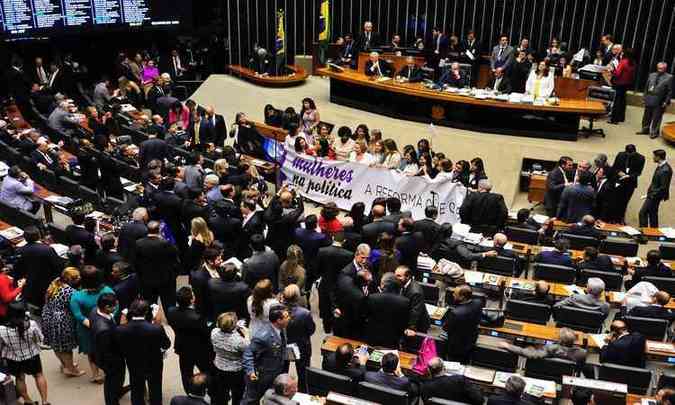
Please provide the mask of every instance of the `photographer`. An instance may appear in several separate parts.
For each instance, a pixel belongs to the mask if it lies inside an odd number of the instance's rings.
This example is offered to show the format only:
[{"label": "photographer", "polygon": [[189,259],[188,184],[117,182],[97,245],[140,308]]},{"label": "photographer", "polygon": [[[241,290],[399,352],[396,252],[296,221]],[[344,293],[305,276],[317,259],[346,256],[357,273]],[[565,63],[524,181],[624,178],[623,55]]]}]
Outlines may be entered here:
[{"label": "photographer", "polygon": [[281,261],[285,260],[287,250],[294,238],[294,233],[303,215],[304,209],[302,198],[298,198],[294,190],[289,191],[290,185],[284,185],[276,196],[272,199],[263,216],[265,222],[268,226],[267,240],[267,245],[273,249]]},{"label": "photographer", "polygon": [[15,165],[8,170],[8,174],[4,179],[0,191],[0,199],[12,207],[25,210],[35,213],[40,209],[40,203],[32,199],[35,189],[34,183],[25,172]]}]

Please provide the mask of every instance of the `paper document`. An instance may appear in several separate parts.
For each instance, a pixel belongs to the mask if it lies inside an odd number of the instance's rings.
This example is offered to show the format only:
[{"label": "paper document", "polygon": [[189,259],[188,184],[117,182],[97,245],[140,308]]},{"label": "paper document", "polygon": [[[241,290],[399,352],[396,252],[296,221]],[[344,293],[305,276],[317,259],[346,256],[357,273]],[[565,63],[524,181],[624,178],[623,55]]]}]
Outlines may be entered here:
[{"label": "paper document", "polygon": [[23,237],[24,232],[23,231],[23,230],[17,227],[11,227],[1,231],[0,232],[0,236],[4,237],[5,239],[12,240],[17,239]]},{"label": "paper document", "polygon": [[464,277],[467,284],[474,285],[482,282],[483,281],[484,273],[479,272],[475,271],[465,271],[464,273]]},{"label": "paper document", "polygon": [[640,231],[630,226],[624,226],[620,228],[621,231],[629,235],[630,236],[634,236],[639,235],[642,233]]},{"label": "paper document", "polygon": [[548,220],[549,218],[548,216],[540,214],[536,214],[532,216],[532,219],[536,222],[540,224],[542,224]]},{"label": "paper document", "polygon": [[665,236],[670,239],[675,239],[675,228],[669,227],[662,227],[664,228],[659,228],[659,231]]},{"label": "paper document", "polygon": [[487,369],[478,367],[470,366],[466,366],[464,372],[464,376],[472,380],[488,383],[492,383],[495,378],[495,370]]},{"label": "paper document", "polygon": [[608,334],[588,334],[588,335],[594,345],[601,349],[606,345],[605,338],[610,335]]},{"label": "paper document", "polygon": [[465,53],[467,57],[472,60],[472,61],[476,59],[474,55],[471,51],[467,50],[466,49]]},{"label": "paper document", "polygon": [[647,351],[652,350],[662,352],[671,353],[675,353],[675,346],[671,343],[667,343],[659,342],[648,340],[647,343]]},{"label": "paper document", "polygon": [[444,368],[446,375],[463,375],[465,371],[465,366],[458,362],[452,362],[444,361],[443,364],[444,364]]}]

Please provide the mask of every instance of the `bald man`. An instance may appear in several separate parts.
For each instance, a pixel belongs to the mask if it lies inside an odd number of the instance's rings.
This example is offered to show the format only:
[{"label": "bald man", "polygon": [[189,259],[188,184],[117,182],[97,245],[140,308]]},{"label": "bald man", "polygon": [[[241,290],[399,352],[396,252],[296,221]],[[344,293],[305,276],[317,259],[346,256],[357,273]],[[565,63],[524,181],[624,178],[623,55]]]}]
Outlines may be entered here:
[{"label": "bald man", "polygon": [[644,98],[645,108],[642,121],[642,129],[637,134],[649,134],[651,139],[659,136],[662,116],[671,101],[673,90],[673,76],[666,71],[668,67],[666,62],[659,62],[656,67],[656,72],[651,73],[647,80],[644,92]]},{"label": "bald man", "polygon": [[212,135],[212,139],[216,147],[223,147],[227,134],[227,127],[223,116],[216,113],[214,106],[208,106],[205,110],[205,115],[204,119],[211,131]]},{"label": "bald man", "polygon": [[628,329],[627,324],[623,321],[617,320],[612,323],[610,328],[611,334],[607,339],[607,345],[603,347],[600,356],[601,363],[611,363],[633,367],[644,367],[645,363],[645,337],[636,332],[630,333]]},{"label": "bald man", "polygon": [[386,60],[380,58],[378,52],[371,52],[369,58],[365,66],[365,75],[373,78],[390,77],[392,73],[392,68]]},{"label": "bald man", "polygon": [[389,221],[385,221],[384,218],[386,211],[385,207],[382,205],[375,205],[371,210],[373,222],[362,227],[362,241],[372,246],[377,246],[378,239],[382,233],[386,232],[392,235],[395,235],[396,226],[397,225]]},{"label": "bald man", "polygon": [[406,65],[400,70],[396,76],[398,80],[405,81],[410,83],[421,82],[423,78],[423,74],[421,69],[416,65],[415,60],[411,55],[406,58]]}]

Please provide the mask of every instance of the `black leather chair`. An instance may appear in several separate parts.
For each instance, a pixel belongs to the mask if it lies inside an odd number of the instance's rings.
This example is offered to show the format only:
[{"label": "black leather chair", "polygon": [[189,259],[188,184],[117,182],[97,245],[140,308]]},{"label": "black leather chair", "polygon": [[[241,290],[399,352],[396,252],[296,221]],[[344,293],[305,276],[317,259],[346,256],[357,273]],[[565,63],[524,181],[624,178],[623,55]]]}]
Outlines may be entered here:
[{"label": "black leather chair", "polygon": [[353,387],[351,379],[345,376],[320,369],[309,367],[306,370],[306,375],[309,393],[311,395],[316,395],[324,397],[331,391],[347,395],[352,395],[353,393],[352,389]]},{"label": "black leather chair", "polygon": [[102,207],[102,203],[101,205],[101,200],[96,190],[93,190],[85,186],[80,185],[78,189],[78,196],[84,200],[94,205],[97,209]]},{"label": "black leather chair", "polygon": [[58,179],[58,188],[59,194],[71,197],[72,198],[79,198],[79,184],[75,181],[69,178],[61,175]]},{"label": "black leather chair", "polygon": [[18,165],[22,162],[22,158],[23,156],[17,149],[10,147],[9,146],[7,150],[8,154],[9,155],[2,157],[7,160],[8,165],[12,166],[13,165]]},{"label": "black leather chair", "polygon": [[514,274],[516,266],[516,259],[508,257],[496,256],[498,257],[487,257],[478,263],[478,268],[480,271],[497,274],[510,277],[515,275]]},{"label": "black leather chair", "polygon": [[623,238],[608,237],[602,241],[599,249],[600,253],[602,253],[610,255],[614,255],[628,257],[633,257],[637,255],[638,251],[638,244],[635,240]]},{"label": "black leather chair", "polygon": [[0,218],[6,222],[15,226],[14,222],[19,210],[16,208],[11,206],[4,201],[0,200]]},{"label": "black leather chair", "polygon": [[425,401],[425,405],[469,405],[469,404],[462,402],[453,401],[439,398],[435,397],[433,397]]},{"label": "black leather chair", "polygon": [[665,242],[660,244],[659,249],[662,259],[667,260],[675,260],[675,243],[671,243]]},{"label": "black leather chair", "polygon": [[513,372],[517,369],[518,363],[518,355],[503,349],[477,344],[476,344],[471,356],[470,361],[471,365],[493,369],[500,371]]},{"label": "black leather chair", "polygon": [[52,236],[52,238],[55,242],[67,245],[69,241],[66,234],[65,228],[57,224],[53,223],[47,223],[47,229],[48,233]]},{"label": "black leather chair", "polygon": [[422,288],[423,292],[424,292],[425,302],[433,305],[437,305],[439,298],[439,288],[434,284],[419,282],[419,284]]},{"label": "black leather chair", "polygon": [[20,228],[25,228],[29,226],[34,226],[41,230],[44,230],[44,224],[41,218],[37,215],[21,209],[17,211],[16,216],[11,223],[12,224]]},{"label": "black leather chair", "polygon": [[652,373],[649,369],[631,367],[609,363],[604,363],[600,365],[599,372],[599,379],[628,385],[628,392],[636,394],[645,395],[650,387]]},{"label": "black leather chair", "polygon": [[675,296],[675,277],[654,277],[648,276],[650,277],[643,277],[642,281],[647,281],[655,285],[660,290],[668,292],[671,296]]},{"label": "black leather chair", "polygon": [[361,382],[358,386],[358,397],[366,400],[380,404],[393,405],[409,405],[409,396],[407,392],[386,387],[366,382]]},{"label": "black leather chair", "polygon": [[574,250],[583,250],[584,248],[589,246],[598,248],[600,244],[600,240],[596,239],[596,238],[578,235],[566,233],[562,233],[559,238],[564,238],[569,240],[570,244],[570,248]]},{"label": "black leather chair", "polygon": [[539,232],[535,230],[517,227],[511,226],[505,227],[505,233],[509,241],[523,243],[531,245],[537,245],[539,240]]},{"label": "black leather chair", "polygon": [[617,271],[618,272],[609,272],[597,270],[585,269],[581,269],[578,284],[581,285],[586,285],[589,278],[593,277],[602,279],[605,283],[605,289],[609,291],[621,291],[623,287],[623,275]]},{"label": "black leather chair", "polygon": [[35,173],[34,180],[44,187],[49,190],[58,190],[58,181],[55,172],[49,169],[45,169],[43,170],[39,170]]},{"label": "black leather chair", "polygon": [[574,268],[565,266],[540,263],[534,263],[534,280],[542,280],[565,284],[573,284],[576,277],[576,271]]},{"label": "black leather chair", "polygon": [[562,384],[562,376],[574,376],[576,371],[577,364],[573,361],[569,360],[553,358],[544,358],[542,359],[527,359],[525,367],[525,376],[540,379],[556,381],[558,384]]},{"label": "black leather chair", "polygon": [[662,341],[665,339],[669,327],[669,323],[667,320],[632,316],[625,316],[624,319],[626,322],[630,331],[637,332],[643,335],[648,339]]},{"label": "black leather chair", "polygon": [[658,380],[657,386],[657,390],[666,387],[675,387],[675,371],[668,368],[664,368],[660,371],[662,372]]},{"label": "black leather chair", "polygon": [[505,311],[505,316],[509,319],[546,325],[550,319],[552,310],[549,305],[538,303],[511,299],[507,301]]},{"label": "black leather chair", "polygon": [[554,314],[557,327],[568,327],[574,330],[590,333],[599,333],[605,318],[601,312],[588,310],[569,306],[563,306],[555,309]]}]

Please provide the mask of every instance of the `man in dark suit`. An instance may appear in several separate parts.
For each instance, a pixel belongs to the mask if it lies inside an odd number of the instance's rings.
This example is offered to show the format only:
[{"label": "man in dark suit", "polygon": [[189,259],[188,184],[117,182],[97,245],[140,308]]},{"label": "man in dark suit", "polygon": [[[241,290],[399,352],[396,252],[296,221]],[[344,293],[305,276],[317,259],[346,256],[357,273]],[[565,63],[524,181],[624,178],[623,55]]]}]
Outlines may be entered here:
[{"label": "man in dark suit", "polygon": [[600,358],[601,363],[611,363],[633,367],[644,367],[645,363],[645,348],[646,338],[637,332],[629,333],[627,325],[624,321],[616,320],[610,326],[611,334],[606,345],[601,349]]},{"label": "man in dark suit", "polygon": [[488,84],[487,89],[493,90],[503,94],[507,94],[511,93],[512,89],[511,85],[510,78],[504,74],[504,67],[499,67],[494,70],[494,76],[490,80]]},{"label": "man in dark suit", "polygon": [[348,265],[353,259],[353,253],[343,247],[344,237],[344,233],[339,233],[333,236],[333,242],[331,246],[321,247],[318,251],[316,259],[316,268],[321,273],[317,274],[321,279],[318,290],[319,296],[319,313],[323,323],[323,328],[326,333],[331,333],[333,326],[333,310],[335,309],[337,281],[342,269]]},{"label": "man in dark suit", "polygon": [[390,77],[393,73],[393,69],[386,60],[380,58],[378,52],[371,52],[365,66],[365,75],[373,78]]},{"label": "man in dark suit", "polygon": [[564,233],[575,235],[591,237],[598,239],[603,239],[605,236],[600,229],[595,228],[596,222],[595,218],[591,215],[584,215],[581,220],[582,221],[572,224]]},{"label": "man in dark suit", "polygon": [[666,291],[658,291],[652,298],[652,303],[648,306],[636,306],[627,314],[631,316],[667,320],[670,324],[675,318],[675,313],[665,306],[669,304],[671,297]]},{"label": "man in dark suit", "polygon": [[367,270],[359,270],[354,278],[342,274],[338,277],[334,315],[335,319],[334,330],[334,335],[342,337],[357,339],[361,339],[364,331],[364,305],[366,297],[373,291],[372,280],[372,274]]},{"label": "man in dark suit", "polygon": [[559,201],[562,193],[565,187],[572,182],[570,174],[573,169],[573,161],[570,157],[564,156],[559,159],[558,165],[553,170],[548,173],[546,182],[547,186],[544,203],[546,208],[547,215],[554,218],[557,213]]},{"label": "man in dark suit", "polygon": [[181,214],[181,219],[184,229],[188,232],[191,228],[191,222],[193,218],[201,217],[205,219],[209,217],[209,209],[205,193],[203,191],[202,187],[192,188],[188,189],[188,198],[182,201]]},{"label": "man in dark suit", "polygon": [[503,393],[493,395],[488,398],[487,405],[529,405],[530,403],[522,399],[526,384],[520,376],[514,375],[509,377],[505,384],[505,388]]},{"label": "man in dark suit", "polygon": [[174,245],[163,239],[160,233],[160,223],[152,220],[148,225],[148,235],[136,242],[135,256],[132,262],[139,277],[142,297],[152,303],[156,303],[160,296],[164,312],[168,314],[168,309],[175,305],[176,278],[179,273],[180,263],[178,251]]},{"label": "man in dark suit", "polygon": [[651,227],[655,228],[659,227],[658,211],[660,203],[669,199],[669,191],[673,173],[672,169],[666,159],[666,153],[664,149],[653,150],[653,160],[657,165],[653,175],[651,183],[647,191],[647,194],[639,213],[639,217],[640,227]]},{"label": "man in dark suit", "polygon": [[588,246],[584,250],[583,260],[579,264],[579,269],[587,269],[603,271],[610,272],[615,271],[615,268],[610,257],[604,254],[599,254],[598,249],[594,247]]},{"label": "man in dark suit", "polygon": [[147,301],[141,300],[136,300],[130,306],[127,317],[128,322],[118,327],[115,334],[122,356],[126,361],[130,376],[131,394],[131,405],[145,405],[144,396],[147,381],[151,405],[160,405],[162,401],[162,381],[164,352],[170,348],[171,343],[162,326],[153,320],[152,324],[147,320],[150,313],[150,307]]},{"label": "man in dark suit", "polygon": [[177,306],[171,307],[166,315],[167,320],[175,335],[174,350],[179,358],[179,365],[183,387],[186,393],[190,393],[190,380],[194,373],[194,366],[198,367],[200,372],[207,373],[212,369],[212,354],[210,336],[210,332],[207,326],[205,318],[195,310],[193,306],[195,299],[192,289],[187,286],[179,288],[176,294]]},{"label": "man in dark suit", "polygon": [[453,62],[448,70],[442,75],[438,81],[439,84],[449,87],[457,88],[461,88],[468,87],[470,84],[469,79],[466,75],[460,68],[459,63]]},{"label": "man in dark suit", "polygon": [[364,316],[366,320],[365,335],[365,341],[372,346],[380,346],[393,349],[398,348],[404,331],[408,326],[410,300],[399,294],[400,287],[394,274],[390,273],[385,273],[382,277],[380,283],[380,292],[373,294],[367,296],[364,303]]},{"label": "man in dark suit", "polygon": [[394,273],[397,280],[400,286],[400,293],[409,300],[409,307],[408,324],[405,333],[408,336],[414,336],[415,332],[426,333],[431,325],[431,320],[426,308],[424,293],[418,282],[412,279],[412,272],[407,266],[399,266]]},{"label": "man in dark suit", "polygon": [[568,223],[577,223],[584,215],[592,214],[595,203],[596,192],[591,185],[593,177],[591,173],[585,172],[579,172],[577,182],[563,190],[560,200],[556,217]]},{"label": "man in dark suit", "polygon": [[146,208],[142,207],[137,207],[132,213],[132,221],[124,224],[121,229],[118,238],[118,249],[119,253],[126,261],[130,262],[134,255],[136,241],[146,236],[148,231],[146,225],[149,217]]},{"label": "man in dark suit", "polygon": [[231,262],[218,267],[216,270],[219,277],[209,279],[206,284],[205,299],[207,307],[205,311],[210,321],[214,321],[221,314],[227,312],[233,312],[237,314],[238,319],[247,320],[249,316],[246,303],[251,291],[247,285],[239,278],[236,267]]},{"label": "man in dark suit", "polygon": [[182,212],[183,198],[174,191],[176,187],[176,182],[174,178],[170,177],[164,177],[160,184],[160,191],[154,195],[155,207],[155,214],[166,223],[176,241],[176,245],[181,253],[187,252],[187,232],[182,221]]},{"label": "man in dark suit", "polygon": [[661,257],[661,253],[657,250],[649,250],[646,257],[647,261],[647,266],[638,268],[637,269],[629,267],[628,272],[632,276],[632,280],[627,280],[625,285],[627,290],[639,282],[645,277],[662,277],[671,278],[675,277],[673,274],[671,269],[662,262]]},{"label": "man in dark suit", "polygon": [[396,197],[390,197],[385,200],[386,207],[388,214],[383,217],[384,220],[393,223],[397,228],[399,221],[403,215],[401,211],[401,200]]},{"label": "man in dark suit", "polygon": [[423,73],[421,69],[415,64],[415,59],[411,56],[406,57],[406,64],[396,75],[397,79],[401,79],[411,83],[421,82],[423,79]]},{"label": "man in dark suit", "polygon": [[261,211],[257,211],[257,204],[254,200],[246,199],[241,202],[240,209],[242,217],[242,225],[241,232],[237,240],[239,241],[237,251],[237,257],[242,261],[251,256],[252,252],[249,242],[254,234],[263,234],[265,226],[263,219],[263,215]]},{"label": "man in dark suit", "polygon": [[191,149],[195,150],[204,151],[207,143],[213,143],[214,138],[212,129],[208,122],[202,118],[202,116],[195,110],[192,114],[191,121],[187,129]]},{"label": "man in dark suit", "polygon": [[126,366],[119,347],[118,343],[115,338],[116,325],[113,315],[116,310],[117,304],[117,300],[114,294],[104,293],[97,299],[97,306],[89,316],[92,345],[92,351],[94,354],[95,364],[101,368],[105,373],[104,386],[104,396],[106,405],[118,405],[121,396],[123,392],[122,389],[125,377]]},{"label": "man in dark suit", "polygon": [[387,353],[381,358],[381,371],[367,371],[363,379],[367,382],[413,394],[414,391],[413,386],[407,377],[402,374],[399,367],[399,359],[397,355],[393,353]]},{"label": "man in dark suit", "polygon": [[227,136],[227,126],[224,117],[221,115],[216,113],[213,106],[209,106],[205,108],[205,114],[204,119],[211,130],[213,137],[212,141],[216,147],[223,147],[225,140]]},{"label": "man in dark suit", "polygon": [[431,205],[425,207],[425,218],[414,222],[413,232],[419,232],[423,235],[424,243],[423,251],[428,254],[439,236],[441,228],[441,225],[436,222],[438,215],[438,207]]},{"label": "man in dark suit", "polygon": [[65,228],[65,236],[69,246],[76,245],[80,245],[85,251],[84,260],[86,264],[94,264],[98,248],[94,234],[86,229],[85,230],[84,223],[86,218],[84,214],[79,213],[71,214],[71,218],[74,223]]},{"label": "man in dark suit", "polygon": [[208,376],[202,372],[191,377],[187,396],[182,395],[173,397],[171,400],[170,405],[208,405],[209,403],[205,400],[208,384]]},{"label": "man in dark suit", "polygon": [[442,359],[435,357],[429,361],[428,370],[431,375],[431,379],[425,381],[421,384],[420,395],[425,402],[434,397],[473,405],[482,405],[484,400],[481,390],[475,385],[466,380],[464,376],[458,375],[447,375],[445,371]]},{"label": "man in dark suit", "polygon": [[464,200],[460,208],[459,213],[463,223],[471,225],[473,232],[481,231],[489,234],[493,234],[503,227],[508,216],[508,212],[502,194],[491,193],[492,186],[488,180],[480,180],[478,186],[478,192],[468,194]]},{"label": "man in dark suit", "polygon": [[554,296],[550,292],[550,285],[546,281],[540,280],[535,283],[535,288],[533,292],[522,290],[519,291],[513,290],[512,291],[510,299],[530,302],[542,304],[550,306],[554,305],[556,301]]},{"label": "man in dark suit", "polygon": [[465,268],[470,268],[473,261],[480,261],[487,257],[497,257],[497,251],[485,251],[480,247],[452,238],[452,225],[448,224],[442,224],[438,239],[432,248],[429,256],[438,261],[443,258],[458,264]]},{"label": "man in dark suit", "polygon": [[258,281],[265,279],[271,279],[275,291],[278,291],[278,273],[280,262],[276,253],[271,249],[265,245],[264,237],[259,234],[251,236],[251,247],[253,251],[252,256],[244,261],[242,269],[243,278],[249,288],[253,289]]},{"label": "man in dark suit", "polygon": [[476,39],[474,30],[469,30],[466,37],[461,44],[461,49],[464,50],[464,54],[468,60],[472,67],[471,72],[471,84],[473,87],[476,83],[478,78],[478,70],[480,62],[480,45],[478,39]]},{"label": "man in dark suit", "polygon": [[364,24],[363,32],[357,37],[355,45],[355,50],[354,52],[356,56],[361,52],[369,52],[373,48],[380,46],[380,38],[379,34],[373,31],[373,23],[367,20]]},{"label": "man in dark suit", "polygon": [[419,254],[423,249],[425,245],[423,233],[419,232],[414,232],[414,221],[410,218],[401,218],[398,224],[398,231],[400,232],[400,236],[396,238],[395,245],[396,249],[400,252],[400,264],[407,266],[415,274],[417,270],[417,262]]},{"label": "man in dark suit", "polygon": [[191,287],[196,298],[194,306],[198,313],[206,316],[209,314],[211,306],[208,301],[209,297],[206,292],[209,281],[217,274],[217,270],[222,264],[222,250],[215,244],[204,249],[201,255],[201,260],[190,270],[189,279]]},{"label": "man in dark suit", "polygon": [[574,267],[574,263],[568,251],[569,249],[569,240],[562,238],[554,240],[554,249],[549,251],[543,251],[536,255],[535,260],[536,263],[547,264]]},{"label": "man in dark suit", "polygon": [[515,58],[515,49],[509,45],[509,38],[505,35],[501,35],[499,40],[499,44],[494,47],[490,56],[490,66],[493,73],[495,73],[497,68],[501,68],[505,73],[509,73],[509,69],[513,62]]},{"label": "man in dark suit", "polygon": [[213,204],[212,211],[207,220],[207,223],[214,235],[215,240],[222,245],[224,257],[232,257],[236,255],[238,244],[243,242],[237,239],[241,236],[242,222],[240,218],[230,215],[228,204],[226,201],[222,200]]},{"label": "man in dark suit", "polygon": [[306,274],[305,288],[310,292],[313,283],[318,277],[318,269],[316,266],[316,257],[320,248],[331,245],[331,238],[327,235],[317,231],[318,220],[316,216],[312,214],[305,217],[305,228],[299,227],[294,230],[296,244],[302,249],[304,259]]},{"label": "man in dark suit", "polygon": [[103,272],[106,283],[110,285],[112,270],[114,263],[124,260],[115,248],[116,239],[113,233],[104,233],[100,239],[101,248],[97,253],[95,261],[95,266]]},{"label": "man in dark suit", "polygon": [[373,220],[371,223],[364,225],[361,232],[363,241],[371,246],[375,246],[380,235],[385,232],[394,235],[397,225],[389,221],[384,221],[385,211],[385,207],[381,205],[374,205],[371,210]]},{"label": "man in dark suit", "polygon": [[140,288],[137,275],[133,272],[130,264],[124,261],[120,261],[113,264],[111,275],[113,282],[111,286],[117,298],[120,312],[121,311],[128,308],[133,301],[139,298]]},{"label": "man in dark suit", "polygon": [[166,141],[158,137],[157,133],[152,133],[148,132],[148,139],[140,143],[139,150],[139,165],[144,171],[150,161],[157,159],[163,162],[165,158],[169,157],[169,150]]},{"label": "man in dark suit", "polygon": [[290,315],[287,309],[283,307],[275,307],[270,310],[269,317],[269,323],[265,323],[254,332],[250,343],[243,353],[243,366],[245,374],[246,387],[242,405],[251,405],[258,404],[265,391],[272,386],[274,379],[279,375],[287,371],[288,363],[286,329],[290,321]]},{"label": "man in dark suit", "polygon": [[371,251],[370,246],[364,243],[360,243],[357,247],[353,255],[354,260],[347,264],[339,273],[348,277],[354,279],[359,271],[364,270],[369,270],[369,259]]},{"label": "man in dark suit", "polygon": [[478,337],[478,328],[484,304],[482,299],[472,297],[472,290],[467,284],[454,288],[453,295],[453,299],[457,306],[447,311],[444,317],[443,328],[448,333],[447,346],[447,356],[449,361],[456,361],[465,364],[468,362],[472,351]]},{"label": "man in dark suit", "polygon": [[298,377],[299,387],[299,392],[308,393],[308,388],[306,378],[306,368],[311,365],[311,357],[312,353],[311,338],[317,329],[311,313],[308,309],[298,304],[302,294],[299,288],[296,284],[290,284],[283,291],[283,301],[289,308],[289,314],[291,319],[286,329],[288,340],[288,344],[297,344],[301,358],[295,360],[295,365]]},{"label": "man in dark suit", "polygon": [[48,169],[57,173],[62,170],[59,164],[59,157],[50,150],[50,145],[47,139],[41,136],[36,142],[37,148],[31,152],[31,161],[41,170]]},{"label": "man in dark suit", "polygon": [[520,276],[523,270],[524,264],[524,260],[519,257],[519,255],[510,248],[507,248],[508,242],[507,236],[503,233],[496,233],[493,237],[493,246],[491,250],[497,253],[497,256],[501,257],[510,258],[514,260],[514,274],[517,278]]},{"label": "man in dark suit", "polygon": [[431,36],[425,48],[429,49],[433,54],[435,59],[439,60],[447,57],[449,49],[449,40],[447,35],[443,33],[442,29],[438,27],[434,27],[432,30]]},{"label": "man in dark suit", "polygon": [[625,146],[625,151],[618,154],[615,159],[612,167],[616,174],[616,181],[617,183],[615,195],[616,197],[617,213],[623,220],[629,202],[638,184],[638,179],[644,169],[645,161],[645,157],[641,154],[637,152],[635,145],[630,144]]},{"label": "man in dark suit", "polygon": [[24,238],[27,244],[17,250],[17,260],[14,267],[14,275],[16,279],[25,279],[26,281],[22,291],[23,298],[28,303],[40,309],[43,307],[45,300],[45,294],[50,284],[55,278],[59,277],[63,268],[63,262],[52,247],[40,241],[40,231],[34,226],[29,226],[24,229]]},{"label": "man in dark suit", "polygon": [[338,52],[337,63],[340,65],[347,66],[353,68],[356,66],[358,55],[357,53],[358,49],[355,49],[355,43],[351,34],[344,34],[344,42],[342,46]]}]

